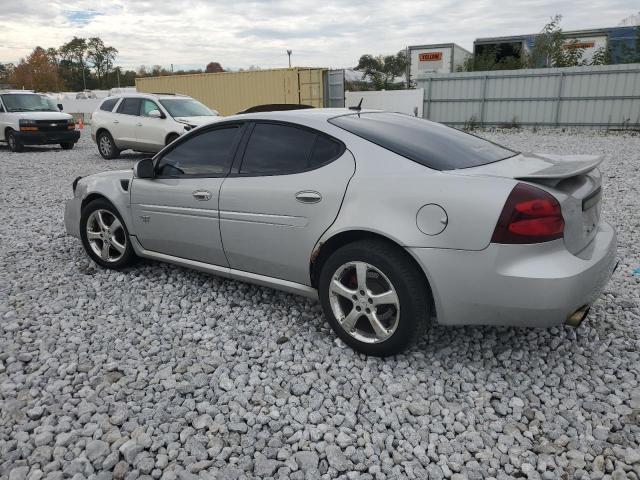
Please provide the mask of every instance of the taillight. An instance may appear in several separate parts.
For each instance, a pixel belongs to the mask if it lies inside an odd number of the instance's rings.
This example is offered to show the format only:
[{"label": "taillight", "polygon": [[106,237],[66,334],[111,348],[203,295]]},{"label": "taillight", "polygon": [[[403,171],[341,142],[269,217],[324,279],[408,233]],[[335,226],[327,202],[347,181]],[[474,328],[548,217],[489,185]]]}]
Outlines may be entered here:
[{"label": "taillight", "polygon": [[559,203],[552,195],[543,190],[524,183],[518,183],[511,192],[500,215],[491,240],[493,243],[512,244],[522,244],[539,243],[562,238],[564,229],[564,221]]}]

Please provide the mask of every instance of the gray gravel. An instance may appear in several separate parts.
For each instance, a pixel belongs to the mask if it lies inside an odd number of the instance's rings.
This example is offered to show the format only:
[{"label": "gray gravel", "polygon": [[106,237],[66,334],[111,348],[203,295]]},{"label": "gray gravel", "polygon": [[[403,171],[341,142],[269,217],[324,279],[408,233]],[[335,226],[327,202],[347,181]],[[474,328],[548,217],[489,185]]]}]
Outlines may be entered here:
[{"label": "gray gravel", "polygon": [[123,273],[101,270],[88,260],[79,242],[63,233],[63,204],[74,176],[129,166],[142,156],[130,154],[116,161],[102,161],[86,134],[73,152],[39,147],[17,155],[0,148],[0,479],[167,479],[312,478],[549,479],[640,479],[640,277],[632,273],[639,266],[640,210],[640,136],[517,132],[490,132],[486,136],[522,150],[606,154],[604,214],[619,230],[621,265],[584,326],[578,330],[563,327],[542,330],[431,327],[426,338],[405,355],[385,360],[364,357],[343,346],[329,330],[316,303],[303,298],[158,263],[144,262]]}]

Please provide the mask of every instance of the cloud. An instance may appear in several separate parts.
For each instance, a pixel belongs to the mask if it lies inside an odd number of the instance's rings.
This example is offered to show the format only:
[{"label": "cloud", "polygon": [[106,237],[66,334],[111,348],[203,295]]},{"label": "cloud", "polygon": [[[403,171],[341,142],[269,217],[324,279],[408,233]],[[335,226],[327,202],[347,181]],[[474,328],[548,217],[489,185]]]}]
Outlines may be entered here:
[{"label": "cloud", "polygon": [[264,68],[283,67],[287,65],[286,49],[293,49],[292,63],[305,66],[349,67],[355,65],[362,53],[387,54],[396,52],[408,45],[453,42],[471,50],[474,38],[538,32],[555,13],[564,14],[563,26],[566,30],[617,25],[621,19],[634,13],[627,0],[593,0],[587,3],[576,0],[526,0],[496,4],[493,0],[403,0],[370,2],[359,0],[232,0],[115,0],[100,3],[94,0],[33,0],[29,2],[8,2],[0,18],[0,61],[13,61],[25,56],[38,44],[44,47],[58,46],[76,36],[98,36],[119,50],[118,63],[127,69],[144,64],[204,66],[210,61],[218,61],[225,67],[237,68],[258,65]]}]

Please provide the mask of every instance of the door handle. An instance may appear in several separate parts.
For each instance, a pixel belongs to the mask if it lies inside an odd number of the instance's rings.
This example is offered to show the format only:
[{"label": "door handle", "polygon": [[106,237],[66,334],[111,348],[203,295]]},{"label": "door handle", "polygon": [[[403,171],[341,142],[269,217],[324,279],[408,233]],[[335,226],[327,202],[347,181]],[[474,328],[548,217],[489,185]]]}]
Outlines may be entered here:
[{"label": "door handle", "polygon": [[120,122],[117,120],[113,120],[114,125],[115,124],[118,124]]},{"label": "door handle", "polygon": [[211,192],[203,190],[197,190],[192,193],[193,197],[197,200],[202,201],[206,201],[210,200],[212,196]]},{"label": "door handle", "polygon": [[296,200],[302,203],[307,203],[311,204],[320,202],[322,200],[322,196],[319,192],[315,191],[299,191],[295,195]]},{"label": "door handle", "polygon": [[142,126],[142,123],[138,123],[135,125],[139,126]]}]

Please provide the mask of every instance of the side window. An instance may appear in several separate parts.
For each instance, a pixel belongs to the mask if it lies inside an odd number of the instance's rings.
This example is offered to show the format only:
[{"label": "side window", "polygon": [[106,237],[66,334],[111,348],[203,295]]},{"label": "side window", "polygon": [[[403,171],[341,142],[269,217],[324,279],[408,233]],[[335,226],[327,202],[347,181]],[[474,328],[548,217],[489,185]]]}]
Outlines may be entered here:
[{"label": "side window", "polygon": [[107,111],[111,112],[113,109],[118,100],[118,98],[111,98],[113,99],[108,99],[104,101],[103,102],[100,106],[100,110]]},{"label": "side window", "polygon": [[204,132],[190,138],[179,144],[164,155],[157,164],[157,175],[162,176],[203,175],[219,176],[227,174],[231,166],[233,150],[241,130],[240,126],[235,125]]},{"label": "side window", "polygon": [[142,99],[142,107],[140,113],[141,117],[142,116],[148,117],[149,112],[153,110],[157,110],[160,111],[158,105],[154,102],[150,100],[146,99]]},{"label": "side window", "polygon": [[139,114],[141,99],[137,98],[124,98],[118,108],[117,112],[123,114],[129,115],[133,115],[137,116]]},{"label": "side window", "polygon": [[306,129],[286,125],[263,123],[258,123],[253,130],[245,151],[240,173],[252,175],[265,175],[288,174],[304,171],[318,166],[335,157],[342,147],[339,143],[322,135]]}]

